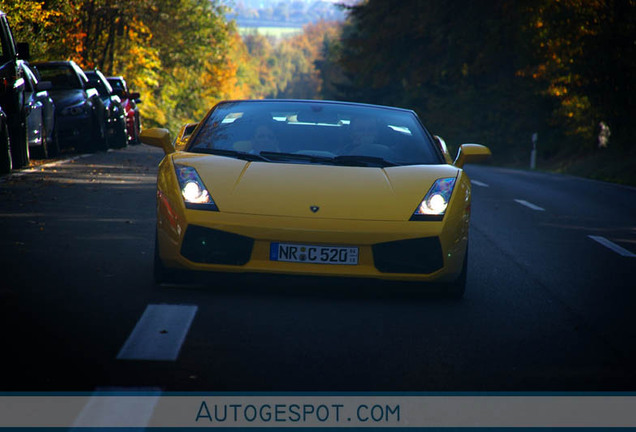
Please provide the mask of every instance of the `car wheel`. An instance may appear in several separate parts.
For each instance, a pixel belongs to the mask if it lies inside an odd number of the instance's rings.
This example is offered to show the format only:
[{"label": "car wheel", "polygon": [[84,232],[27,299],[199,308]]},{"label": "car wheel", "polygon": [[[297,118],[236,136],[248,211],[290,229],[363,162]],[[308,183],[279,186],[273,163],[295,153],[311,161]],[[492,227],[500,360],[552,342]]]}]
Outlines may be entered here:
[{"label": "car wheel", "polygon": [[166,267],[163,263],[160,257],[159,252],[158,240],[157,233],[155,233],[154,261],[153,264],[153,277],[155,284],[170,283],[176,281],[176,276],[177,272]]},{"label": "car wheel", "polygon": [[24,124],[14,125],[13,133],[10,132],[12,145],[11,145],[13,168],[20,168],[29,165],[29,152],[27,136],[27,129]]},{"label": "car wheel", "polygon": [[87,138],[84,140],[82,148],[83,151],[89,153],[94,153],[101,150],[106,150],[107,142],[105,134],[103,128],[103,126],[94,116],[91,121],[91,126],[90,131]]},{"label": "car wheel", "polygon": [[458,278],[453,282],[444,285],[445,292],[449,298],[457,300],[462,299],[465,293],[467,278],[468,256],[468,247],[467,247],[461,272]]},{"label": "car wheel", "polygon": [[52,137],[48,137],[48,141],[49,140],[47,145],[48,149],[48,156],[52,158],[52,157],[56,157],[59,153],[60,150],[59,137],[57,128],[54,128],[53,132]]},{"label": "car wheel", "polygon": [[98,151],[107,151],[109,147],[108,138],[105,126],[103,122],[97,121],[97,126],[95,129],[96,135],[95,140],[96,138],[96,146]]},{"label": "car wheel", "polygon": [[[29,150],[32,152],[31,157],[38,159],[45,159],[49,158],[50,154],[49,149],[50,138],[46,136],[42,136],[42,141],[40,146]],[[45,133],[44,127],[41,132]]]},{"label": "car wheel", "polygon": [[2,123],[0,126],[0,173],[4,174],[10,172],[12,168],[12,164],[11,149],[10,140],[8,130],[6,123]]},{"label": "car wheel", "polygon": [[112,136],[114,142],[113,143],[112,147],[115,148],[123,148],[127,146],[128,141],[126,131],[125,124],[119,126],[116,132],[113,137]]},{"label": "car wheel", "polygon": [[130,144],[135,145],[140,144],[139,136],[141,127],[139,119],[136,115],[134,123],[135,124],[134,129],[134,135],[131,140]]}]

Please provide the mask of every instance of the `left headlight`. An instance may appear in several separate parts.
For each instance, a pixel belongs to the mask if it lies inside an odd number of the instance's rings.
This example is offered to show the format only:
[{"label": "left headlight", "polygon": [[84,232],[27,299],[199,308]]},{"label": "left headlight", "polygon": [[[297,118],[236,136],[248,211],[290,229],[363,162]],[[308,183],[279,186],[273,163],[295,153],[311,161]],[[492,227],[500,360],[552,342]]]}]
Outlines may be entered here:
[{"label": "left headlight", "polygon": [[454,176],[450,178],[445,178],[437,179],[413,214],[410,220],[442,221],[453,191],[456,179]]},{"label": "left headlight", "polygon": [[180,189],[181,195],[184,201],[186,208],[191,209],[218,211],[218,208],[209,193],[197,172],[195,168],[189,166],[179,165],[175,165],[175,169]]}]

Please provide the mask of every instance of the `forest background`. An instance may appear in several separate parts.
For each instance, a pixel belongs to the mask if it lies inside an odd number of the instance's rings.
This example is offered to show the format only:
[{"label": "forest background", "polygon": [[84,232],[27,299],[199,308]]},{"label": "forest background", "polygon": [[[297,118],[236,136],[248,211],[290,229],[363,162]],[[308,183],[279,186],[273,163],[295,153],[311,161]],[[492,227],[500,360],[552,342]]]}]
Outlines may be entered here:
[{"label": "forest background", "polygon": [[250,31],[240,36],[229,6],[217,0],[0,0],[0,8],[8,17],[18,41],[30,42],[32,61],[73,59],[84,69],[98,68],[107,75],[124,75],[132,89],[141,93],[143,127],[162,126],[175,132],[182,123],[199,120],[214,103],[226,99],[261,98],[294,98],[347,100],[399,106],[415,110],[432,133],[443,136],[453,151],[463,142],[480,142],[492,148],[494,164],[528,167],[533,135],[537,134],[538,167],[636,185],[636,0],[452,0],[362,1],[352,6],[342,6],[347,20],[311,23],[295,36],[277,41]]}]

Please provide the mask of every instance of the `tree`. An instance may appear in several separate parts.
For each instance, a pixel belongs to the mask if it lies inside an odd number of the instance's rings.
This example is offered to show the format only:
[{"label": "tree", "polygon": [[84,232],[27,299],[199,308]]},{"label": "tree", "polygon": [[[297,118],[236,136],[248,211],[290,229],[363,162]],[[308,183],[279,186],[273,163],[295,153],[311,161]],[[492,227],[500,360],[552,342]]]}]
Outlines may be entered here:
[{"label": "tree", "polygon": [[247,35],[245,41],[251,57],[255,59],[260,83],[260,91],[256,91],[256,96],[263,96],[273,98],[292,98],[311,99],[320,97],[323,82],[317,65],[324,61],[322,48],[326,40],[333,40],[338,38],[340,33],[340,23],[321,21],[314,24],[309,24],[304,27],[302,33],[280,42],[275,46],[263,36],[255,34]]},{"label": "tree", "polygon": [[329,53],[336,66],[322,65],[320,70],[343,71],[326,86],[340,98],[414,108],[432,130],[445,136],[450,145],[468,141],[480,141],[493,147],[495,158],[511,161],[527,160],[531,133],[538,132],[541,137],[541,154],[545,157],[572,150],[589,151],[595,144],[599,121],[605,121],[612,128],[612,139],[624,148],[634,145],[636,97],[636,47],[633,36],[636,32],[636,0],[544,0],[529,2],[509,0],[491,0],[484,2],[457,0],[452,2],[405,0],[398,3],[368,0],[350,8],[341,43],[331,45]]},{"label": "tree", "polygon": [[[141,113],[145,126],[161,126],[176,130],[183,122],[199,118],[214,101],[213,94],[247,94],[246,88],[236,92],[227,91],[248,84],[246,71],[241,62],[236,62],[233,52],[242,52],[241,43],[234,25],[225,19],[225,7],[217,0],[60,0],[12,2],[0,0],[0,5],[9,14],[19,39],[31,42],[33,59],[38,61],[57,60],[74,60],[85,69],[98,68],[107,75],[124,75],[132,89],[142,93],[143,102]],[[206,74],[225,71],[212,82]],[[232,67],[232,60],[239,67]]]},{"label": "tree", "polygon": [[0,0],[0,10],[6,13],[15,35],[18,41],[29,43],[31,56],[36,59],[49,55],[59,58],[67,58],[82,50],[82,35],[79,29],[79,23],[78,14],[79,6],[77,1],[70,0],[26,1]]},{"label": "tree", "polygon": [[481,142],[511,153],[519,153],[515,148],[537,128],[534,114],[542,103],[515,73],[523,62],[524,48],[518,31],[523,15],[517,1],[493,0],[486,2],[459,0],[452,2],[407,0],[397,3],[370,0],[350,8],[349,19],[344,29],[339,61],[346,79],[335,86],[340,92],[339,98],[406,107],[415,109],[433,132],[443,135],[452,146],[465,142]]},{"label": "tree", "polygon": [[612,130],[612,140],[625,149],[636,146],[633,139],[636,129],[633,120],[636,116],[636,46],[633,41],[636,30],[636,0],[583,1],[579,0],[563,0],[558,2],[550,1],[537,2],[530,9],[532,19],[530,26],[533,30],[533,42],[537,62],[523,72],[539,84],[543,93],[556,101],[551,121],[555,124],[561,124],[572,146],[583,143],[582,148],[587,149],[595,147],[599,121],[607,122]]}]

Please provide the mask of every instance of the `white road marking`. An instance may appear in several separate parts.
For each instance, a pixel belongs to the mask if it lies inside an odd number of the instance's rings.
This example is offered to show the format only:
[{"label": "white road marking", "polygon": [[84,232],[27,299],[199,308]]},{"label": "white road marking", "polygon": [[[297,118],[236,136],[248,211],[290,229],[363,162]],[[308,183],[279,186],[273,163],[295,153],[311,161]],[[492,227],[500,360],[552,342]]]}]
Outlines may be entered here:
[{"label": "white road marking", "polygon": [[623,256],[632,258],[636,258],[636,254],[635,254],[624,248],[601,236],[588,235],[588,237],[594,240],[602,245]]},{"label": "white road marking", "polygon": [[138,322],[118,354],[116,359],[127,360],[139,360],[172,361],[176,360],[178,355],[198,308],[197,306],[187,305],[148,305]]},{"label": "white road marking", "polygon": [[471,180],[471,183],[477,186],[484,187],[489,187],[489,185],[485,183],[475,180]]},{"label": "white road marking", "polygon": [[545,211],[545,209],[543,208],[533,204],[527,201],[518,199],[515,199],[516,202],[533,210],[538,211]]},{"label": "white road marking", "polygon": [[[147,426],[150,422],[156,405],[162,393],[160,389],[155,387],[147,388],[123,388],[107,387],[105,388],[97,388],[73,423],[72,428],[101,427],[128,427],[132,425]],[[142,393],[142,396],[120,395],[127,392]],[[110,392],[115,392],[119,396],[110,396]]]}]

